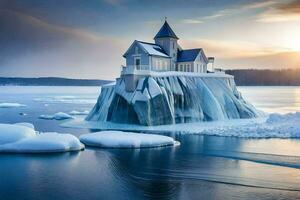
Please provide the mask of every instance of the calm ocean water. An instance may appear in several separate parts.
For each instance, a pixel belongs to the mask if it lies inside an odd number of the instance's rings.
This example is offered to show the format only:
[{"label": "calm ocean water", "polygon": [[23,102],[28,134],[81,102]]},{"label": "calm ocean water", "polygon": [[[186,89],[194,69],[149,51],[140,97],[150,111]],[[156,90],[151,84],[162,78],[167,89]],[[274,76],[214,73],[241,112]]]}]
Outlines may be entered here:
[{"label": "calm ocean water", "polygon": [[[127,150],[88,148],[82,152],[37,155],[5,154],[0,154],[0,199],[6,200],[15,199],[62,199],[160,199],[264,199],[300,199],[300,139],[250,139],[193,135],[183,135],[179,133],[165,133],[174,137],[181,142],[181,146],[163,148]],[[17,108],[0,108],[0,123],[31,122],[40,131],[54,131],[64,133],[71,133],[78,136],[91,130],[65,128],[59,127],[60,121],[37,119],[40,114],[53,114],[57,112],[69,112],[73,110],[83,111],[91,109],[97,98],[100,91],[98,87],[12,87],[0,87],[0,102],[21,103],[28,106]],[[300,110],[300,87],[240,87],[239,89],[247,100],[263,111],[285,113]]]}]

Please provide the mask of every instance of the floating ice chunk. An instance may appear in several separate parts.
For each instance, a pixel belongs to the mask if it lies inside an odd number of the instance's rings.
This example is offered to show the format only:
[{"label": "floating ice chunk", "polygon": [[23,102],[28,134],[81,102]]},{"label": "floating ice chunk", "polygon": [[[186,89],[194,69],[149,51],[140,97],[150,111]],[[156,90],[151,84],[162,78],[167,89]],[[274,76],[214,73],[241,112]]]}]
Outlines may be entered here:
[{"label": "floating ice chunk", "polygon": [[40,115],[39,117],[40,119],[53,120],[53,119],[58,120],[62,120],[74,118],[72,116],[66,113],[61,112],[57,112],[59,113],[55,113],[54,115]]},{"label": "floating ice chunk", "polygon": [[54,119],[53,115],[40,115],[39,117],[40,119],[53,120]]},{"label": "floating ice chunk", "polygon": [[54,132],[52,133],[46,133],[38,134],[34,137],[25,138],[13,143],[6,144],[2,145],[0,145],[0,152],[10,152],[31,153],[55,152],[76,151],[80,150],[84,148],[84,145],[74,136],[70,134],[59,134]]},{"label": "floating ice chunk", "polygon": [[69,114],[72,115],[88,115],[89,113],[89,111],[88,110],[82,111],[72,110],[74,111],[70,111]]},{"label": "floating ice chunk", "polygon": [[86,134],[80,136],[80,141],[85,144],[89,146],[92,146],[106,148],[133,148],[154,147],[158,147],[179,144],[179,142],[177,142],[171,137],[159,135],[151,134],[142,134],[129,132],[115,131],[101,131],[103,132],[98,132]]},{"label": "floating ice chunk", "polygon": [[16,124],[0,124],[0,152],[8,152],[31,153],[56,152],[60,152],[80,150],[84,148],[84,145],[74,136],[70,134],[49,133],[45,133],[37,134],[33,127],[33,125],[28,123],[20,123]]},{"label": "floating ice chunk", "polygon": [[0,103],[0,108],[11,108],[20,107],[24,107],[27,105],[16,103]]},{"label": "floating ice chunk", "polygon": [[28,123],[25,127],[25,124],[0,124],[0,145],[8,143],[16,142],[17,141],[24,138],[34,137],[36,134],[36,133],[33,128],[29,127]]},{"label": "floating ice chunk", "polygon": [[73,118],[73,117],[68,114],[61,112],[57,112],[59,113],[55,113],[53,116],[55,120],[61,120]]}]

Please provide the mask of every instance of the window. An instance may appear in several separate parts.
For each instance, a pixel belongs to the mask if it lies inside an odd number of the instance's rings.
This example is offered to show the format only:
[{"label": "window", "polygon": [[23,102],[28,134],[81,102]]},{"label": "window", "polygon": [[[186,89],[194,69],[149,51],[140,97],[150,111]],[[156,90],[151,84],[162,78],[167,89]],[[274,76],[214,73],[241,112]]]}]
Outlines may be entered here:
[{"label": "window", "polygon": [[175,49],[175,44],[176,43],[172,42],[173,49]]},{"label": "window", "polygon": [[160,70],[161,70],[160,67],[161,69],[160,63],[161,65],[160,60],[158,60],[157,65],[157,69]]},{"label": "window", "polygon": [[166,70],[168,70],[168,65],[167,61],[164,61],[165,69]]},{"label": "window", "polygon": [[186,72],[190,72],[190,65],[188,63],[186,66]]},{"label": "window", "polygon": [[141,62],[140,58],[135,58],[135,68],[138,70],[140,70],[140,62]]},{"label": "window", "polygon": [[138,54],[138,47],[135,47],[135,54]]}]

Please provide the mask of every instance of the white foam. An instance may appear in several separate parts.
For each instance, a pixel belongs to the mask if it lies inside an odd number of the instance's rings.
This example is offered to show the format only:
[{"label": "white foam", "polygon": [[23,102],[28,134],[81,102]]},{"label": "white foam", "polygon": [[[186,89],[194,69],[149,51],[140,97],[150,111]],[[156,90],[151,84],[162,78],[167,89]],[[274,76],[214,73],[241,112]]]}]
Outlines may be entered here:
[{"label": "white foam", "polygon": [[98,132],[94,133],[86,134],[80,136],[80,141],[85,144],[89,146],[93,146],[105,148],[135,148],[154,147],[158,147],[165,146],[174,145],[178,143],[171,137],[164,136],[160,135],[150,134],[142,134],[129,132],[113,131],[101,131],[103,132]]},{"label": "white foam", "polygon": [[59,113],[55,113],[54,115],[40,115],[39,117],[40,119],[53,120],[62,120],[74,118],[72,116],[66,113],[61,112],[57,112]]},{"label": "white foam", "polygon": [[34,129],[34,125],[27,123],[19,123],[17,124],[0,124],[0,152],[32,153],[55,152],[60,152],[80,150],[84,148],[84,145],[74,136],[70,134],[61,134],[53,132],[54,133],[42,133],[38,134]]},{"label": "white foam", "polygon": [[16,103],[0,103],[0,108],[11,108],[20,107],[24,107],[27,105]]}]

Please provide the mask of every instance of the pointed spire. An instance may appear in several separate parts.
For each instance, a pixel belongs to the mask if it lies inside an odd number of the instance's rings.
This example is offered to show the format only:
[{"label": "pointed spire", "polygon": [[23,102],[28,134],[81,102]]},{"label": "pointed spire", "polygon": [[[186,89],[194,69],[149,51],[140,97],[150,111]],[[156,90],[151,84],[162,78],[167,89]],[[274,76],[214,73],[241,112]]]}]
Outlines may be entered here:
[{"label": "pointed spire", "polygon": [[169,37],[177,39],[179,39],[169,25],[167,21],[167,19],[165,16],[165,21],[163,25],[159,31],[154,38],[155,39],[160,38]]}]

